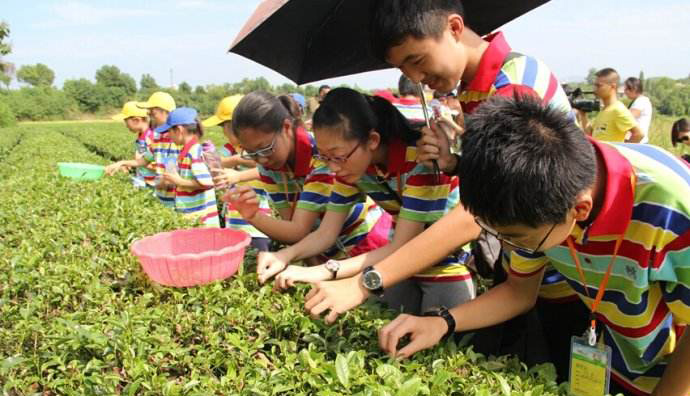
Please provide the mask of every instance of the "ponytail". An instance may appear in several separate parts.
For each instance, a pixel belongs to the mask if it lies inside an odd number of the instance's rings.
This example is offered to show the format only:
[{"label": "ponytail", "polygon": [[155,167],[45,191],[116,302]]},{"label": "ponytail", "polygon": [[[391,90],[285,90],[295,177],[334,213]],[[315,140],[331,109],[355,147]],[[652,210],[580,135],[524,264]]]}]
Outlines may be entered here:
[{"label": "ponytail", "polygon": [[285,119],[289,119],[293,125],[293,129],[302,124],[298,116],[299,112],[295,112],[291,105],[292,99],[285,95],[278,97],[264,91],[255,91],[246,95],[242,98],[233,112],[232,123],[232,128],[236,135],[243,129],[247,128],[251,128],[259,130],[265,133],[275,133],[281,129]]},{"label": "ponytail", "polygon": [[376,130],[381,137],[381,141],[385,144],[392,140],[397,139],[409,144],[417,141],[421,136],[420,132],[413,129],[405,117],[386,99],[374,96],[365,95],[348,88],[336,88],[328,93],[319,107],[314,114],[313,119],[314,129],[339,126],[343,128],[345,138],[349,140],[357,140],[364,143],[369,137],[370,131]]}]

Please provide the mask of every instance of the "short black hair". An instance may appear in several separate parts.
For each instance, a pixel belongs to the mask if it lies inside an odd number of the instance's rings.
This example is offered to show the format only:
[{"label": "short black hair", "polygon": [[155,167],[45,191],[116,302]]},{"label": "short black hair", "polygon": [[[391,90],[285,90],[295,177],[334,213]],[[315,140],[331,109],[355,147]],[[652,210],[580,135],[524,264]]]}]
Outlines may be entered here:
[{"label": "short black hair", "polygon": [[406,76],[402,74],[399,79],[398,84],[398,92],[400,96],[406,96],[410,95],[418,97],[419,95],[419,90],[415,84]]},{"label": "short black hair", "polygon": [[371,37],[371,47],[374,55],[384,62],[387,54],[391,48],[400,44],[409,36],[418,39],[429,37],[438,38],[445,29],[445,20],[449,14],[456,14],[464,16],[464,9],[460,0],[377,0],[372,2],[372,16],[370,25]]},{"label": "short black hair", "polygon": [[562,110],[546,106],[536,97],[517,95],[511,98],[493,97],[482,104],[466,122],[467,129],[462,139],[462,154],[459,161],[460,196],[462,204],[474,215],[494,226],[525,225],[533,227],[564,222],[568,211],[572,208],[578,194],[594,184],[596,172],[596,159],[593,146],[581,131]]},{"label": "short black hair", "polygon": [[681,118],[674,122],[672,126],[671,134],[671,138],[673,147],[676,147],[677,144],[681,142],[680,139],[680,133],[690,130],[690,124],[686,118]]},{"label": "short black hair", "polygon": [[600,70],[595,73],[595,76],[599,78],[605,78],[608,82],[614,84],[617,88],[620,84],[620,77],[618,73],[615,69],[608,67]]},{"label": "short black hair", "polygon": [[328,85],[323,84],[325,85],[321,85],[318,90],[318,94],[321,94],[322,91],[328,89],[332,88]]}]

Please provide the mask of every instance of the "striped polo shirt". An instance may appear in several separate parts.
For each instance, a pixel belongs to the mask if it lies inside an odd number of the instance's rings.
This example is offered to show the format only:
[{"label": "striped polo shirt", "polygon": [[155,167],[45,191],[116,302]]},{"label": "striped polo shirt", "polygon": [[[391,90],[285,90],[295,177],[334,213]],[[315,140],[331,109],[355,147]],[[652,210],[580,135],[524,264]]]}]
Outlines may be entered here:
[{"label": "striped polo shirt", "polygon": [[[149,163],[154,163],[156,175],[161,176],[165,171],[165,164],[168,162],[175,162],[180,151],[180,147],[173,142],[167,132],[161,133],[154,132],[153,141],[144,157]],[[175,208],[175,188],[172,186],[167,188],[155,188],[155,195],[165,207]]]},{"label": "striped polo shirt", "polygon": [[501,32],[497,32],[484,37],[489,44],[480,61],[477,73],[470,83],[461,83],[458,98],[465,113],[471,113],[485,100],[494,95],[513,97],[514,93],[533,95],[542,99],[545,105],[561,109],[570,115],[571,109],[567,96],[555,76],[543,62],[530,56],[516,53],[511,53],[511,49]]},{"label": "striped polo shirt", "polygon": [[[225,221],[225,227],[246,232],[253,238],[267,238],[267,236],[245,220],[238,211],[233,208],[231,203],[226,202],[223,207],[223,214]],[[260,180],[255,180],[239,184],[243,185],[248,185],[252,187],[256,193],[259,200],[259,212],[270,215],[271,211],[263,184]],[[239,150],[235,149],[230,143],[227,143],[218,150],[221,157],[230,157],[238,154]],[[239,171],[248,169],[247,167],[239,166],[235,169]]]},{"label": "striped polo shirt", "polygon": [[[543,255],[530,257],[514,251],[511,262],[511,273],[520,276],[529,276],[540,270],[548,260],[561,274],[589,307],[610,262],[616,241],[621,234],[624,238],[613,267],[612,273],[596,315],[599,322],[604,325],[603,341],[613,349],[612,376],[633,394],[651,393],[665,369],[678,338],[678,325],[690,323],[690,167],[673,155],[655,146],[639,144],[611,144],[590,140],[604,160],[607,183],[602,207],[595,220],[587,228],[576,227],[572,233],[585,275],[587,291],[583,286],[566,243],[545,251]],[[635,180],[634,190],[630,182],[634,176]]]},{"label": "striped polo shirt", "polygon": [[[259,170],[264,187],[271,203],[276,209],[301,209],[319,213],[321,218],[324,215],[328,204],[335,177],[328,167],[322,162],[315,159],[313,155],[318,154],[314,138],[303,127],[298,127],[295,134],[295,169],[290,169],[286,164],[282,169],[274,170],[258,165]],[[349,252],[360,244],[364,243],[370,232],[384,213],[372,200],[363,198],[349,208],[349,213],[334,246],[323,254],[327,257],[339,259],[349,257]]]},{"label": "striped polo shirt", "polygon": [[[340,179],[336,179],[327,209],[339,212],[350,210],[351,206],[365,195],[370,197],[396,219],[405,219],[429,226],[458,205],[459,201],[458,178],[441,174],[436,177],[432,170],[416,162],[417,152],[416,146],[396,139],[388,143],[387,164],[385,171],[372,166],[355,184],[350,184]],[[415,276],[416,280],[433,281],[468,281],[472,278],[464,265],[459,262],[456,255],[451,255],[433,267]]]},{"label": "striped polo shirt", "polygon": [[[515,93],[539,97],[549,106],[560,109],[571,115],[571,107],[567,97],[556,77],[544,63],[530,56],[515,53],[511,53],[511,48],[500,31],[484,37],[490,43],[482,56],[476,75],[470,83],[461,83],[458,98],[465,113],[470,114],[485,100],[494,95],[512,97]],[[540,298],[555,302],[575,299],[575,293],[567,284],[563,276],[553,269],[547,267],[539,294]],[[508,263],[504,261],[506,268]]]},{"label": "striped polo shirt", "polygon": [[201,145],[194,139],[184,146],[180,153],[177,163],[178,173],[183,179],[196,181],[204,187],[200,189],[193,189],[179,186],[175,188],[175,207],[176,211],[183,213],[185,217],[193,218],[206,227],[220,227],[216,198],[213,180],[209,170],[202,156],[203,150]]},{"label": "striped polo shirt", "polygon": [[[411,99],[403,98],[394,98],[395,100],[391,102],[409,122],[414,125],[421,125],[425,124],[424,111],[420,99],[416,98]],[[432,109],[427,106],[427,110],[430,117],[434,114]]]},{"label": "striped polo shirt", "polygon": [[[154,131],[150,128],[138,135],[135,141],[135,153],[140,156],[145,157],[147,152],[149,151],[154,139]],[[154,186],[154,180],[156,175],[155,171],[151,170],[147,166],[137,167],[136,172],[136,178],[143,180],[146,185],[152,187]]]}]

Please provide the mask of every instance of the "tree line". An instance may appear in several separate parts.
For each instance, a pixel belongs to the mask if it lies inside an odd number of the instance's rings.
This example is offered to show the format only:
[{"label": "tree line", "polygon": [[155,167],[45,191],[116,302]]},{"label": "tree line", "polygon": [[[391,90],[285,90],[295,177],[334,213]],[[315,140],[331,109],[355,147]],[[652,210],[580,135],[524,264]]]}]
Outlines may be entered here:
[{"label": "tree line", "polygon": [[[4,22],[0,22],[0,83],[5,85],[0,90],[0,126],[12,124],[17,120],[41,120],[81,118],[85,116],[103,116],[120,108],[123,103],[129,100],[145,100],[152,93],[159,90],[165,91],[174,96],[178,104],[197,108],[203,114],[210,114],[214,112],[216,104],[225,96],[263,90],[278,94],[298,92],[307,97],[316,96],[318,88],[314,85],[298,86],[288,83],[273,85],[262,77],[232,83],[192,86],[184,81],[176,87],[161,87],[150,74],[141,75],[138,85],[133,77],[113,65],[104,65],[95,72],[94,81],[85,78],[65,80],[61,89],[54,87],[55,73],[45,64],[23,65],[17,69],[3,58],[11,52],[11,47],[7,42],[10,32],[9,26]],[[690,76],[683,79],[674,79],[666,77],[645,78],[640,71],[640,79],[644,81],[645,94],[649,96],[657,112],[664,115],[683,116],[690,113]],[[590,90],[596,68],[591,68],[584,80],[570,85]],[[14,77],[22,86],[18,89],[9,89]]]}]

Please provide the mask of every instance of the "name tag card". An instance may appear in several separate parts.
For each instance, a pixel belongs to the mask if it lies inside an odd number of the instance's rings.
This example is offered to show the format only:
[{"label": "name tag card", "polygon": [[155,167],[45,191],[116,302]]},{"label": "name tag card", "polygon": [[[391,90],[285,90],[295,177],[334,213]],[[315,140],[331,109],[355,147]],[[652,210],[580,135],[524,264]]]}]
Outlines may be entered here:
[{"label": "name tag card", "polygon": [[577,396],[601,396],[609,393],[609,386],[612,351],[610,347],[602,344],[600,345],[590,346],[587,340],[582,337],[572,337],[571,346],[570,375],[570,395]]}]

